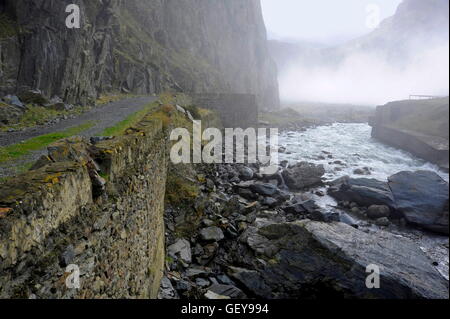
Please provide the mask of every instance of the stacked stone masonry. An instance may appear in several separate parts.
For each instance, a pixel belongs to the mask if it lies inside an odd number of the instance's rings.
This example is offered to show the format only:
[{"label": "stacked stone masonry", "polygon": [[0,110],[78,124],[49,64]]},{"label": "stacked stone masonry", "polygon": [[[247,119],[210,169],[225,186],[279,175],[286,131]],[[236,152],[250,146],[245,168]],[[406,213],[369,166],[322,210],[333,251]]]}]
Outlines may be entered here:
[{"label": "stacked stone masonry", "polygon": [[[49,157],[50,163],[38,169],[27,172],[0,185],[0,298],[156,298],[163,271],[164,257],[164,224],[163,220],[164,200],[168,159],[168,140],[161,122],[146,117],[125,135],[98,143],[94,146],[76,138],[58,143],[48,150],[56,159]],[[84,151],[92,157],[102,178],[106,183],[101,194],[95,192],[91,164],[87,156],[80,156]],[[74,272],[66,272],[68,265],[76,265],[80,271],[80,289],[69,288]]]}]

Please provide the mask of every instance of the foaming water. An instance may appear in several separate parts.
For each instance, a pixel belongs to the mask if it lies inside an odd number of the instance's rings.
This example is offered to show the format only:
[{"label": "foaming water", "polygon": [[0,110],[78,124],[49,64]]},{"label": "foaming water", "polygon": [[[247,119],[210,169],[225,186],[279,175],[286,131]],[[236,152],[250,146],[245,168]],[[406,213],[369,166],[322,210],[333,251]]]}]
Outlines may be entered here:
[{"label": "foaming water", "polygon": [[301,161],[305,161],[317,164],[323,164],[326,170],[326,180],[332,180],[347,175],[354,177],[363,177],[354,173],[355,169],[370,168],[370,174],[366,177],[385,180],[390,176],[401,171],[431,170],[440,175],[444,180],[449,181],[449,174],[442,171],[437,166],[418,158],[407,152],[399,150],[381,143],[371,137],[371,127],[367,124],[355,124],[338,123],[330,125],[311,128],[304,132],[286,132],[279,135],[279,145],[286,147],[286,153],[279,153],[279,161],[288,160],[291,165]]}]

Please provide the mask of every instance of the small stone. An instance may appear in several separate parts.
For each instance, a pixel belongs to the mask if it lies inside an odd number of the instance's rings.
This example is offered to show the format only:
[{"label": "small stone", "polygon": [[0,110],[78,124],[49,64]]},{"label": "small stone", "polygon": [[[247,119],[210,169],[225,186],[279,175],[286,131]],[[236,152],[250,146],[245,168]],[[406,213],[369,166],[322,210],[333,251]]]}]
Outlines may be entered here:
[{"label": "small stone", "polygon": [[380,218],[375,221],[375,224],[379,226],[386,227],[390,225],[390,222],[388,218],[384,217]]},{"label": "small stone", "polygon": [[28,90],[21,92],[19,95],[20,100],[24,102],[25,103],[32,103],[40,105],[43,105],[48,104],[48,100],[43,94],[40,90]]},{"label": "small stone", "polygon": [[264,196],[272,196],[278,193],[279,191],[279,189],[275,186],[271,184],[267,183],[257,183],[250,186],[250,189],[254,192]]},{"label": "small stone", "polygon": [[161,280],[160,291],[159,289],[158,298],[161,299],[173,299],[177,297],[176,291],[175,290],[171,282],[167,277],[163,277]]},{"label": "small stone", "polygon": [[3,98],[3,99],[5,102],[9,104],[17,107],[21,109],[25,109],[25,107],[24,105],[17,96],[13,95],[8,95]]},{"label": "small stone", "polygon": [[213,300],[222,300],[231,299],[230,297],[217,294],[209,290],[208,291],[205,295],[204,295],[206,299]]},{"label": "small stone", "polygon": [[251,180],[253,178],[254,174],[253,170],[247,167],[243,167],[239,169],[239,177],[243,180]]},{"label": "small stone", "polygon": [[179,257],[183,263],[188,264],[192,263],[192,256],[190,242],[184,239],[179,239],[176,243],[168,247],[168,253],[175,256]]},{"label": "small stone", "polygon": [[75,257],[75,251],[73,246],[71,245],[69,245],[62,254],[61,254],[59,263],[61,267],[66,267],[71,264],[73,260]]},{"label": "small stone", "polygon": [[228,285],[234,285],[234,283],[227,275],[223,274],[218,276],[217,275],[217,279],[221,284]]},{"label": "small stone", "polygon": [[264,205],[271,207],[275,207],[278,202],[279,201],[271,197],[266,197],[263,202],[263,206]]},{"label": "small stone", "polygon": [[210,281],[202,278],[197,278],[195,281],[196,285],[202,288],[206,288],[206,287],[210,286]]},{"label": "small stone", "polygon": [[214,222],[212,220],[208,219],[203,219],[202,222],[203,225],[207,227],[209,227],[214,225]]},{"label": "small stone", "polygon": [[211,227],[205,228],[200,231],[200,236],[202,240],[207,241],[219,241],[225,238],[222,230],[219,228],[215,226],[213,226]]},{"label": "small stone", "polygon": [[246,295],[238,288],[231,284],[215,284],[209,288],[209,290],[219,295],[224,296],[235,299],[241,299],[246,298]]},{"label": "small stone", "polygon": [[390,209],[388,206],[382,205],[373,205],[369,207],[366,213],[367,217],[371,219],[379,219],[385,217],[389,217],[390,215]]},{"label": "small stone", "polygon": [[178,280],[175,285],[175,289],[178,291],[183,292],[190,291],[192,289],[192,285],[188,282],[184,280]]}]

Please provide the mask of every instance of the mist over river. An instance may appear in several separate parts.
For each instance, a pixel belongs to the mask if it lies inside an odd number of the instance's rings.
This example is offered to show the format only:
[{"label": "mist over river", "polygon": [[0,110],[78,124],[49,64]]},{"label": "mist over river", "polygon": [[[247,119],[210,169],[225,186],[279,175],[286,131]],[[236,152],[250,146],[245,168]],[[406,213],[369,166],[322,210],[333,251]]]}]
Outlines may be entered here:
[{"label": "mist over river", "polygon": [[[326,171],[325,180],[330,181],[346,175],[353,177],[364,177],[373,178],[383,181],[388,177],[401,171],[431,170],[439,174],[444,180],[449,181],[449,175],[441,170],[435,165],[420,159],[409,153],[386,145],[379,142],[371,137],[371,127],[367,124],[360,124],[337,123],[327,126],[321,126],[309,129],[304,132],[284,132],[279,135],[279,144],[286,148],[286,152],[279,154],[279,161],[288,160],[290,164],[303,161],[324,165]],[[365,170],[364,168],[370,169],[370,175],[353,174],[356,169]]]}]

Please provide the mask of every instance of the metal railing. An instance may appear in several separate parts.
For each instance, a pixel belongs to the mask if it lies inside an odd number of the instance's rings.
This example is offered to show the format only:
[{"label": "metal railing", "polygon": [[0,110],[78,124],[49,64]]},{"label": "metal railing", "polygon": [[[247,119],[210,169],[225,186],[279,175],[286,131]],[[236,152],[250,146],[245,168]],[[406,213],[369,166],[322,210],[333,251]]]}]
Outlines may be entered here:
[{"label": "metal railing", "polygon": [[441,98],[441,96],[424,95],[410,95],[409,98],[411,100],[419,100],[430,99],[434,99]]}]

